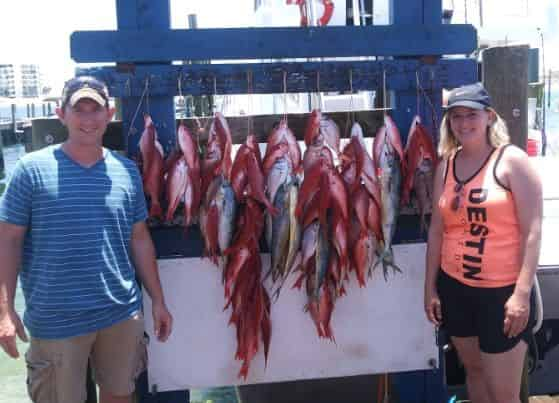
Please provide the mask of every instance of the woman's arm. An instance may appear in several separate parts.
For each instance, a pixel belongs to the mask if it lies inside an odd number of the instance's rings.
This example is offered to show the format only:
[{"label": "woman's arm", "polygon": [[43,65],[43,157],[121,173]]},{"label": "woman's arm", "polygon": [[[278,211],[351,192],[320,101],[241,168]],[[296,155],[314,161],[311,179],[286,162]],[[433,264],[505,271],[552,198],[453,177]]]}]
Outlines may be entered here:
[{"label": "woman's arm", "polygon": [[519,222],[521,237],[521,268],[513,294],[505,305],[505,316],[504,331],[509,337],[513,337],[523,331],[528,322],[530,306],[530,295],[534,282],[535,274],[537,269],[540,250],[543,204],[542,187],[540,177],[526,154],[517,147],[507,147],[503,155],[503,164],[501,173],[498,166],[497,176],[503,175],[506,183],[511,190],[514,198],[517,217]]},{"label": "woman's arm", "polygon": [[430,321],[436,325],[440,325],[442,318],[440,302],[436,288],[437,277],[440,268],[443,227],[442,219],[439,208],[439,200],[442,194],[444,186],[444,176],[447,164],[447,160],[440,162],[436,170],[433,189],[433,202],[431,218],[429,229],[426,257],[426,271],[424,289],[424,306],[427,317]]}]

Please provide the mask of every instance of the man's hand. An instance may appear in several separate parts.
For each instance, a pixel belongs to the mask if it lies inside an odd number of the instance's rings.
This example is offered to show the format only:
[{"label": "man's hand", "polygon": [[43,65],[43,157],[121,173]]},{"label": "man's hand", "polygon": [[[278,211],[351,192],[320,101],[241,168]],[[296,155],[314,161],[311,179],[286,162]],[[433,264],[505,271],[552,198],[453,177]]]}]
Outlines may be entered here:
[{"label": "man's hand", "polygon": [[164,302],[152,302],[152,311],[154,327],[154,333],[159,341],[164,342],[167,340],[172,331],[173,319]]},{"label": "man's hand", "polygon": [[28,338],[23,325],[18,314],[12,309],[0,314],[0,345],[5,352],[12,358],[18,358],[19,354],[16,343],[16,333],[22,341],[27,342]]}]

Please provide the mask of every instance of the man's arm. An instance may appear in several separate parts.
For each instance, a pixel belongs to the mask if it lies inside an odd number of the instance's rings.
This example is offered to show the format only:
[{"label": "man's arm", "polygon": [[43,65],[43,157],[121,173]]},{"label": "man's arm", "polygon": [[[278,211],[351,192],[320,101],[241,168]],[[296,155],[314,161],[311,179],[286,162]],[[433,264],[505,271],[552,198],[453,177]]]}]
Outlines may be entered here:
[{"label": "man's arm", "polygon": [[138,274],[143,285],[147,291],[152,301],[152,312],[154,324],[154,332],[160,341],[166,341],[172,330],[172,317],[168,311],[165,303],[160,281],[158,271],[155,255],[155,251],[152,240],[146,225],[144,222],[137,222],[133,227],[132,232],[131,247],[132,257]]},{"label": "man's arm", "polygon": [[26,231],[26,227],[7,223],[5,222],[0,222],[0,345],[7,354],[15,359],[19,357],[15,339],[16,333],[22,341],[27,341],[27,336],[19,316],[15,311],[14,302],[18,271],[20,266],[22,250]]}]

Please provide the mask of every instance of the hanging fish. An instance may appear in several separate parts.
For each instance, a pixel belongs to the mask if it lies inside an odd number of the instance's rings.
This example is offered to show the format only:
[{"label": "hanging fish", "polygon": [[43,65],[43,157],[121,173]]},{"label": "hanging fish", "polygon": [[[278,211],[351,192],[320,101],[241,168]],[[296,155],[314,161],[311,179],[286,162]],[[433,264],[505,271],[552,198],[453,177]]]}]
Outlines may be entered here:
[{"label": "hanging fish", "polygon": [[437,163],[437,157],[432,137],[428,132],[426,127],[422,124],[419,116],[415,116],[411,125],[404,153],[407,168],[403,183],[402,196],[402,204],[410,204],[412,191],[415,194],[421,219],[421,233],[427,229],[426,216],[432,204],[432,198],[434,174]]},{"label": "hanging fish", "polygon": [[379,176],[381,188],[381,218],[383,239],[379,251],[379,258],[375,264],[375,266],[382,262],[384,276],[386,280],[388,273],[389,266],[396,272],[402,272],[395,263],[392,248],[392,239],[396,229],[399,213],[401,184],[403,160],[403,152],[399,132],[393,120],[387,115],[384,116],[384,125],[377,131],[373,145],[373,150],[375,166]]}]

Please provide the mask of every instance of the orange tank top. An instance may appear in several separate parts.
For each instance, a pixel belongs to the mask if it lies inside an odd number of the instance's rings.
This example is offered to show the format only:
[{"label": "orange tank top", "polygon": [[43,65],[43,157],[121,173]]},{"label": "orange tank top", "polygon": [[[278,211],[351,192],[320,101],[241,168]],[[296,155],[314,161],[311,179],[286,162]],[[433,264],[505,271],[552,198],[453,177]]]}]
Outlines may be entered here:
[{"label": "orange tank top", "polygon": [[515,283],[521,269],[520,230],[513,195],[511,191],[499,182],[495,172],[506,146],[494,149],[478,172],[468,179],[462,182],[458,209],[454,210],[452,205],[456,200],[458,180],[455,173],[455,155],[448,160],[444,182],[444,189],[438,204],[443,222],[443,237],[441,253],[441,268],[445,273],[466,285],[486,288],[507,286]]}]

